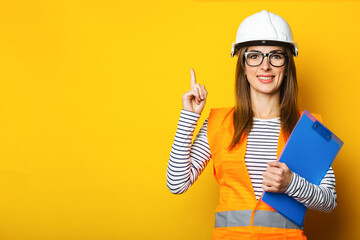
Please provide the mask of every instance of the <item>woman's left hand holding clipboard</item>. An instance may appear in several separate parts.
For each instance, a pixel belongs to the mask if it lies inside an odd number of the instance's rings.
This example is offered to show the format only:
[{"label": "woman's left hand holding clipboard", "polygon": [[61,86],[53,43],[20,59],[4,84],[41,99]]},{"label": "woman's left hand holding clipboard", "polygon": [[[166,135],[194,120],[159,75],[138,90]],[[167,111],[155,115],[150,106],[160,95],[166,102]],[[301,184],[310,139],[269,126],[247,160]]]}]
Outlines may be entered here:
[{"label": "woman's left hand holding clipboard", "polygon": [[291,181],[292,177],[292,171],[288,168],[286,164],[281,162],[275,161],[268,162],[268,166],[269,165],[263,174],[263,181],[262,186],[263,190],[269,192],[282,193],[286,191]]}]

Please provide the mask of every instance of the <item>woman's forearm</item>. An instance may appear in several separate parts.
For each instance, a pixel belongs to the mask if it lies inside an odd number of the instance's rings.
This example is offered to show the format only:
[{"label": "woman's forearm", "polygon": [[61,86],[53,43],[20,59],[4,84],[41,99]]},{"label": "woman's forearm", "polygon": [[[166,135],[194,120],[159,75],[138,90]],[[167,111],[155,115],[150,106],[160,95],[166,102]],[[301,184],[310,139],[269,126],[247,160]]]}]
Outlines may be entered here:
[{"label": "woman's forearm", "polygon": [[207,119],[204,123],[193,143],[192,141],[194,130],[200,117],[200,114],[182,109],[178,123],[178,125],[171,151],[167,171],[167,186],[170,191],[175,194],[181,194],[188,190],[193,183],[197,180],[199,176],[203,171],[210,159],[210,152],[207,140],[206,128],[207,126]]},{"label": "woman's forearm", "polygon": [[330,212],[336,207],[337,203],[337,195],[335,189],[335,176],[332,168],[330,168],[322,181],[320,185],[316,185],[309,182],[297,174],[293,172],[293,177],[289,186],[285,193],[297,200],[299,202],[303,204],[308,208],[324,212]]}]

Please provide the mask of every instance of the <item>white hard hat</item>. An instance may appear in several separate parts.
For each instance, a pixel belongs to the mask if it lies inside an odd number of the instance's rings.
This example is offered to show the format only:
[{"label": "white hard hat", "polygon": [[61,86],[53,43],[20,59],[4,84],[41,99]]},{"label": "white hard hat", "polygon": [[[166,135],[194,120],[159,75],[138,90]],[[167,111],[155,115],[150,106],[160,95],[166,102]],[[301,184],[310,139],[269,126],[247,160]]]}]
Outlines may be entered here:
[{"label": "white hard hat", "polygon": [[273,13],[264,10],[248,17],[241,23],[238,29],[236,37],[236,42],[232,43],[231,56],[232,57],[235,55],[238,49],[244,46],[266,45],[275,46],[284,46],[290,48],[294,56],[298,56],[298,51],[296,42],[294,42],[291,30],[289,24],[281,17]]}]

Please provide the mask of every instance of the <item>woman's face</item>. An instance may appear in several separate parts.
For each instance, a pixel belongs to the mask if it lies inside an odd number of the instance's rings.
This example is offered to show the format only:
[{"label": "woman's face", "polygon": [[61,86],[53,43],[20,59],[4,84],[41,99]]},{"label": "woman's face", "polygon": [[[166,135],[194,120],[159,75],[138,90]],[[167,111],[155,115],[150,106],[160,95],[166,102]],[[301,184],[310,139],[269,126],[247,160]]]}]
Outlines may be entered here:
[{"label": "woman's face", "polygon": [[[258,94],[256,93],[265,94],[276,94],[279,90],[285,74],[286,65],[279,67],[275,67],[270,64],[268,57],[264,57],[263,62],[258,66],[249,66],[245,61],[245,74],[250,85],[251,94]],[[254,52],[269,53],[275,52],[281,53],[285,53],[284,48],[280,46],[252,46],[247,49],[247,52],[254,51]]]}]

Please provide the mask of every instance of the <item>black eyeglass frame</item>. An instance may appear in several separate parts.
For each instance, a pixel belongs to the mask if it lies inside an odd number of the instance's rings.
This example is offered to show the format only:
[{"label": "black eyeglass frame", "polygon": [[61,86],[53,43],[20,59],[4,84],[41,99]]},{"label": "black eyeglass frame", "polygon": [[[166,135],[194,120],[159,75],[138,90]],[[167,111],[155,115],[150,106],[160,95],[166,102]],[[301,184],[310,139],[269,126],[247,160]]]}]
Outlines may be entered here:
[{"label": "black eyeglass frame", "polygon": [[[265,53],[254,51],[244,52],[244,57],[247,65],[253,67],[261,65],[263,62],[265,57],[268,57],[268,62],[271,66],[276,67],[281,67],[285,65],[288,59],[288,55],[286,53],[280,52],[273,52]],[[255,65],[250,65],[247,60],[247,55],[251,53],[257,53],[262,55],[263,56],[261,62],[259,64]],[[270,58],[272,54],[280,54],[284,56],[285,58],[285,60],[283,64],[279,66],[276,66],[271,63]]]}]

